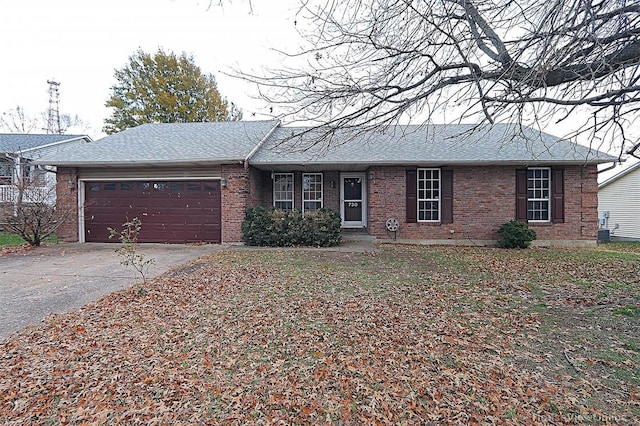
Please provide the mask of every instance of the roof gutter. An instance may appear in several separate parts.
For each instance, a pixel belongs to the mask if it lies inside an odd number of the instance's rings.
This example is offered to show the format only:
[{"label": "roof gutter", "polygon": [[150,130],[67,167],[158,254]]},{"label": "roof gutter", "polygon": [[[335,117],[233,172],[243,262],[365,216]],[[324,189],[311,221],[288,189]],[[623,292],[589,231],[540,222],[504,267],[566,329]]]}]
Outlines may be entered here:
[{"label": "roof gutter", "polygon": [[249,166],[249,162],[250,160],[255,154],[264,144],[274,132],[280,125],[282,123],[278,119],[273,127],[267,134],[250,152],[246,157],[244,160],[243,165],[246,170]]},{"label": "roof gutter", "polygon": [[[639,168],[640,168],[640,162],[638,162],[627,168],[621,171],[610,177],[598,185],[599,189],[604,187],[611,183],[628,174]],[[608,170],[612,168],[610,167],[606,169],[604,170]]]},{"label": "roof gutter", "polygon": [[611,166],[605,168],[597,171],[597,174],[608,171],[613,169],[618,166],[617,165],[622,163],[622,161],[614,161]]}]

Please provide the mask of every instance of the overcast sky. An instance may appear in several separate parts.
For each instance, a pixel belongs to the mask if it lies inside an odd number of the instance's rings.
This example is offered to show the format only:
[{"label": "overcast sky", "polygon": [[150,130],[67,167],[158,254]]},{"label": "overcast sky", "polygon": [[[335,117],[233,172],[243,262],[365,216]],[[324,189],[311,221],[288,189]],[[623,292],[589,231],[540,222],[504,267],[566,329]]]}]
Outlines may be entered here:
[{"label": "overcast sky", "polygon": [[[219,91],[243,110],[245,119],[265,119],[266,107],[254,99],[258,94],[254,86],[223,75],[234,67],[247,72],[265,66],[277,67],[280,58],[272,49],[294,50],[298,43],[294,23],[299,0],[223,0],[224,7],[217,6],[219,0],[121,0],[98,1],[77,0],[1,0],[0,36],[3,61],[0,70],[0,114],[21,105],[29,115],[36,116],[48,110],[48,80],[52,79],[60,83],[60,112],[78,116],[89,124],[89,128],[81,130],[95,139],[102,137],[103,120],[111,113],[103,106],[110,94],[110,88],[114,83],[114,71],[128,65],[128,59],[138,48],[150,53],[162,48],[167,52],[192,54],[196,64],[206,73],[212,73],[217,77]],[[550,133],[562,136],[562,130],[547,129]]]},{"label": "overcast sky", "polygon": [[225,76],[222,72],[236,66],[244,70],[277,63],[277,56],[270,48],[295,44],[295,0],[241,0],[225,2],[223,9],[215,5],[209,8],[209,0],[120,0],[98,1],[76,0],[0,0],[2,13],[0,17],[0,36],[3,61],[0,70],[0,113],[21,105],[29,115],[38,115],[48,109],[48,79],[60,82],[60,112],[75,115],[90,123],[89,135],[96,139],[102,136],[101,129],[109,111],[104,105],[110,94],[110,88],[114,83],[114,71],[125,66],[130,55],[140,48],[146,52],[154,52],[160,47],[169,52],[193,54],[196,64],[206,73],[212,73],[216,76],[220,92],[243,109],[246,119],[256,112],[259,118],[262,105],[251,98],[256,95],[255,87]]}]

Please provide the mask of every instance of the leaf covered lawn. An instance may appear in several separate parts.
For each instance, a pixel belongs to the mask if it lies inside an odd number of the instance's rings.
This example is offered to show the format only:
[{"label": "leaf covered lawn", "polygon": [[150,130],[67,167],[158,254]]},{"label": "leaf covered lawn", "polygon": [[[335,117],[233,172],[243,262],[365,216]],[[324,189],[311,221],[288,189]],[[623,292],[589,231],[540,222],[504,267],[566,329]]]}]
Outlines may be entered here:
[{"label": "leaf covered lawn", "polygon": [[371,253],[339,253],[331,251],[261,250],[223,251],[170,272],[143,285],[111,295],[74,313],[52,316],[46,322],[15,334],[0,346],[0,423],[5,424],[450,424],[632,424],[640,415],[640,256],[634,252],[536,249],[513,251],[485,248],[385,246]]}]

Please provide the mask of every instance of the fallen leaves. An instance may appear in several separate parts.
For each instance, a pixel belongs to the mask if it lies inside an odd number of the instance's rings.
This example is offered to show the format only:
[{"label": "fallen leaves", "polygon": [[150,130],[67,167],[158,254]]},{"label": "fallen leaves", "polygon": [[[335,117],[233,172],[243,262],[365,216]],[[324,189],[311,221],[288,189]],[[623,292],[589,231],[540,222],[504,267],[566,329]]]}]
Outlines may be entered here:
[{"label": "fallen leaves", "polygon": [[[546,316],[535,309],[539,300],[563,305],[563,309],[586,309],[554,295],[564,292],[592,297],[593,288],[613,282],[632,284],[636,269],[622,271],[614,278],[585,274],[578,259],[564,258],[562,265],[538,266],[540,254],[487,249],[387,247],[375,254],[340,254],[317,251],[225,251],[177,269],[136,289],[115,293],[74,313],[50,317],[45,324],[23,330],[4,342],[0,362],[0,416],[6,424],[20,423],[271,424],[502,424],[568,424],[607,418],[603,412],[615,412],[618,420],[632,419],[638,408],[638,391],[631,380],[623,390],[634,404],[625,405],[604,388],[589,376],[575,378],[565,356],[583,371],[588,360],[574,345],[569,353],[548,344]],[[598,283],[591,286],[577,284],[563,278],[552,283],[552,274],[562,271]],[[550,363],[565,363],[566,370],[553,370]],[[630,295],[626,286],[613,296]]]},{"label": "fallen leaves", "polygon": [[24,254],[31,251],[35,248],[31,245],[24,243],[26,244],[0,246],[0,257],[5,255],[14,254]]}]

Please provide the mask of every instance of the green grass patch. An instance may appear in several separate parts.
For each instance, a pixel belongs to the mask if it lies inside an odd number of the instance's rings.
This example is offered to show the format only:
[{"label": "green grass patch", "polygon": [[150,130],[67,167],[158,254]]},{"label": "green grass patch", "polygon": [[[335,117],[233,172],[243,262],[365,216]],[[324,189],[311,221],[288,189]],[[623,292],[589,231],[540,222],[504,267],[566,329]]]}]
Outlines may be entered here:
[{"label": "green grass patch", "polygon": [[[26,243],[24,239],[17,235],[12,234],[0,233],[0,247],[5,246],[21,245]],[[58,240],[56,235],[45,238],[42,243],[48,243],[57,244]]]},{"label": "green grass patch", "polygon": [[640,317],[640,306],[634,305],[623,306],[625,307],[614,308],[613,313],[617,315],[621,315],[634,318]]},{"label": "green grass patch", "polygon": [[26,243],[25,242],[22,238],[16,235],[1,233],[0,234],[0,246],[4,246],[19,245]]},{"label": "green grass patch", "polygon": [[640,242],[611,242],[598,245],[598,249],[602,251],[608,251],[623,252],[636,253],[640,254]]}]

